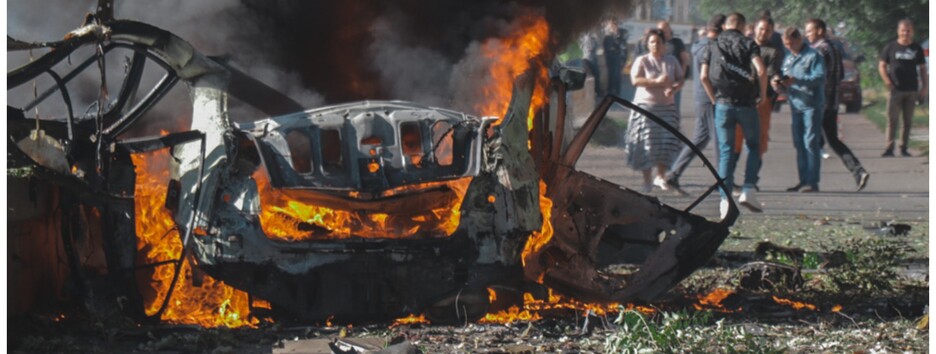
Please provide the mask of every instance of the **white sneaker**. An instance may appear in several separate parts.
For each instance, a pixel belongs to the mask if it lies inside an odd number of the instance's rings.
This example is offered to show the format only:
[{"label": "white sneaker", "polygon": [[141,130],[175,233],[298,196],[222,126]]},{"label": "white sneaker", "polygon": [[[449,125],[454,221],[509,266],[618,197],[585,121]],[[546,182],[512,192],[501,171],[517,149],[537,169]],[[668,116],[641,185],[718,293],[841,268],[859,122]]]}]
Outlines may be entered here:
[{"label": "white sneaker", "polygon": [[653,180],[653,185],[658,187],[659,188],[664,191],[669,191],[673,189],[666,181],[666,180],[658,176]]},{"label": "white sneaker", "polygon": [[722,219],[722,220],[726,218],[728,214],[730,205],[728,199],[721,199],[719,206],[720,215],[720,219]]},{"label": "white sneaker", "polygon": [[758,203],[756,199],[754,190],[748,189],[744,189],[738,199],[740,204],[744,206],[754,213],[759,213],[763,212],[759,202]]},{"label": "white sneaker", "polygon": [[830,154],[825,151],[824,149],[820,149],[820,151],[822,159],[828,159],[830,158]]}]

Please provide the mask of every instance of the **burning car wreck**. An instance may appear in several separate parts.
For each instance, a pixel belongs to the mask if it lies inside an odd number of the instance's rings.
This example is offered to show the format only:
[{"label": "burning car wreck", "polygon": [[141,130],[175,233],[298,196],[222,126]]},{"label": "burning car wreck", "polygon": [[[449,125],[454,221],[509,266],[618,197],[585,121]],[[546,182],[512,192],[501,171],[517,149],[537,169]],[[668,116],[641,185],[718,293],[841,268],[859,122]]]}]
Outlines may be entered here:
[{"label": "burning car wreck", "polygon": [[[620,303],[653,300],[708,261],[726,236],[738,213],[734,204],[725,220],[711,221],[689,212],[721,183],[719,179],[685,211],[573,168],[589,140],[613,103],[642,110],[624,99],[607,96],[565,147],[565,91],[582,85],[583,74],[567,68],[531,68],[514,77],[511,100],[501,117],[480,116],[403,101],[361,101],[309,109],[231,66],[222,58],[205,56],[180,37],[145,23],[113,19],[105,11],[89,17],[86,25],[55,43],[30,43],[8,40],[8,51],[52,47],[49,53],[8,73],[9,89],[25,85],[48,74],[55,83],[30,101],[8,105],[9,168],[29,168],[31,178],[60,187],[61,235],[79,290],[88,286],[72,244],[81,232],[97,232],[106,258],[106,280],[128,304],[123,309],[137,319],[152,318],[188,323],[175,307],[191,299],[180,293],[182,287],[200,287],[221,282],[249,295],[241,303],[254,312],[303,321],[371,322],[420,314],[437,323],[472,321],[519,301],[521,292],[544,293],[547,288],[582,301]],[[187,84],[191,92],[191,125],[178,133],[127,139],[124,135],[176,84]],[[73,114],[74,80],[82,71],[101,71],[106,53],[119,49],[129,52],[119,92],[108,94],[101,84],[77,88],[105,98],[83,116]],[[62,117],[27,117],[28,112],[52,97],[61,97],[68,109]],[[87,46],[98,49],[64,75],[57,72],[59,64]],[[141,96],[145,64],[156,63],[166,74]],[[235,98],[264,114],[256,117],[234,117],[228,103]],[[152,257],[144,254],[170,238],[173,251]],[[544,90],[552,103],[533,99],[536,90]],[[606,272],[610,265],[622,266],[627,272]],[[685,143],[690,144],[675,128],[665,126]],[[231,325],[230,321],[199,323],[205,325]],[[715,170],[696,150],[714,177]],[[77,212],[86,206],[95,212]]]}]

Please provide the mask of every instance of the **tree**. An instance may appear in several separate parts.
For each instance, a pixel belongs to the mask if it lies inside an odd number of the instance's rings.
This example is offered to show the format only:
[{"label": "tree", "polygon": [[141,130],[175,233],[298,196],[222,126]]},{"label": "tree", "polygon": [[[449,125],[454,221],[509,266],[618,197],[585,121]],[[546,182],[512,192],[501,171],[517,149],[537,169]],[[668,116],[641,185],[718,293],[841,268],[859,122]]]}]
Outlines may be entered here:
[{"label": "tree", "polygon": [[[928,38],[928,0],[821,0],[700,0],[699,8],[707,19],[715,13],[741,12],[752,22],[762,9],[769,9],[779,28],[794,25],[802,29],[807,20],[814,17],[822,19],[832,28],[838,30],[839,23],[844,30],[836,34],[849,40],[856,55],[862,55],[868,59],[862,65],[862,72],[877,73],[870,66],[876,67],[878,53],[887,42],[896,38],[897,21],[906,17],[913,21],[915,29],[915,41],[920,42]],[[878,75],[864,75],[865,78],[874,80]]]}]

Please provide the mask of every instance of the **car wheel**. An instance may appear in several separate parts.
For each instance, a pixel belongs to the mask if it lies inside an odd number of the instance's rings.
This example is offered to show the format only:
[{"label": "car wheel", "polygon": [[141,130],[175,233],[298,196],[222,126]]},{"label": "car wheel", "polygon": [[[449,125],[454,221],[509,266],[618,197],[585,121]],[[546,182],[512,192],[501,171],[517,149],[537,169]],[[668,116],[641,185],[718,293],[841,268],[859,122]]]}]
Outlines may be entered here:
[{"label": "car wheel", "polygon": [[862,101],[860,94],[859,94],[856,100],[846,104],[846,112],[849,113],[855,113],[859,112],[861,107]]}]

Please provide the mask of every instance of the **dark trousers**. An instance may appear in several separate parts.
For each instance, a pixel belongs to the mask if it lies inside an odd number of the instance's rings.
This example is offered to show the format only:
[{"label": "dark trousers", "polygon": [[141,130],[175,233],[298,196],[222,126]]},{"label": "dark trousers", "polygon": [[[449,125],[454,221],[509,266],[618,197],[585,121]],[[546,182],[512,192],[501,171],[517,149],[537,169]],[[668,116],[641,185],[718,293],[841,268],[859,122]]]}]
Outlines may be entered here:
[{"label": "dark trousers", "polygon": [[[706,100],[703,102],[696,102],[696,110],[697,114],[695,124],[694,134],[691,141],[700,151],[704,150],[710,141],[716,142],[716,133],[714,127],[714,106],[710,101]],[[679,178],[695,156],[689,146],[683,146],[683,147],[669,170],[666,177],[668,181],[674,181],[678,183]],[[719,164],[719,159],[717,151],[712,162],[717,170]]]},{"label": "dark trousers", "polygon": [[596,102],[600,102],[606,94],[604,87],[601,82],[601,78],[600,71],[598,63],[596,63],[590,60],[583,60],[584,63],[588,71],[593,75],[594,81],[594,86],[595,96]]},{"label": "dark trousers", "polygon": [[846,145],[838,138],[837,115],[837,109],[825,109],[823,115],[822,128],[825,136],[825,140],[832,149],[841,159],[846,167],[854,176],[856,183],[859,183],[861,174],[865,171],[860,162]]},{"label": "dark trousers", "polygon": [[621,86],[621,72],[624,64],[620,55],[612,55],[606,54],[606,64],[608,81],[605,93],[608,95],[612,95],[621,96],[620,92]]}]

